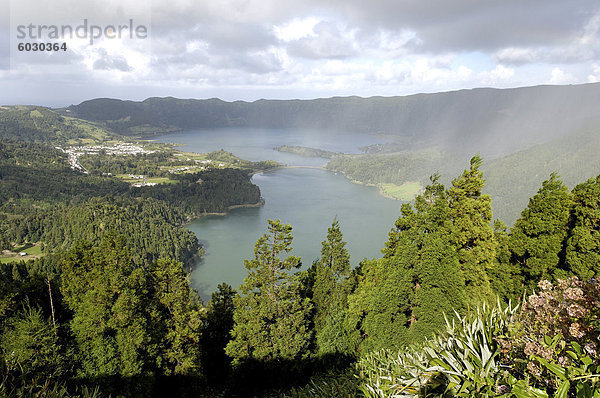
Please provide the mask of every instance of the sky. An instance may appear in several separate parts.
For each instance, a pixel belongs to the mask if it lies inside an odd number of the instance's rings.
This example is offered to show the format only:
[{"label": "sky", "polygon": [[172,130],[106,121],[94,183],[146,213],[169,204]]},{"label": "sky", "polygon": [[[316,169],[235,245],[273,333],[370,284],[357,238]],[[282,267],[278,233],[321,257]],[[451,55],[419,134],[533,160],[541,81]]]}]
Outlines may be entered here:
[{"label": "sky", "polygon": [[[596,0],[286,0],[120,0],[116,1],[64,0],[0,0],[0,104],[35,104],[59,107],[98,97],[140,100],[150,97],[211,98],[216,97],[229,101],[267,99],[305,99],[338,96],[392,96],[483,87],[509,88],[545,84],[579,84],[600,81],[600,3]],[[18,47],[34,43],[65,43],[68,49],[55,51],[19,51]]]}]

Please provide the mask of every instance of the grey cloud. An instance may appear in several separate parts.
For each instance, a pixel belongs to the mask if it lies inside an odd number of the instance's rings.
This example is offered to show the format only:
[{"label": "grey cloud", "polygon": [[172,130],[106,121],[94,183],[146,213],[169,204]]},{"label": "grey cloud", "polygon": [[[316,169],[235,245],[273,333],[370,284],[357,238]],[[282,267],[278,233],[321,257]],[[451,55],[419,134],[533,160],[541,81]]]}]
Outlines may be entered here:
[{"label": "grey cloud", "polygon": [[3,31],[0,31],[0,70],[5,70],[10,68],[10,41],[7,33],[5,36]]},{"label": "grey cloud", "polygon": [[167,29],[163,27],[156,29],[154,22],[152,27],[153,45],[153,54],[157,61],[157,65],[170,66],[178,65],[185,68],[189,68],[198,65],[204,65],[217,68],[235,69],[253,73],[264,73],[282,68],[281,62],[269,53],[269,48],[274,47],[278,44],[269,25],[261,23],[254,24],[229,22],[220,18],[214,21],[196,22],[190,25],[178,24],[172,29]]},{"label": "grey cloud", "polygon": [[552,46],[528,47],[511,47],[502,49],[494,54],[496,61],[506,64],[516,65],[516,66],[534,62],[556,64],[565,64],[589,61],[594,61],[600,58],[600,12],[598,12],[575,34],[563,43]]},{"label": "grey cloud", "polygon": [[206,65],[217,70],[236,70],[254,74],[263,74],[280,70],[282,69],[281,62],[278,57],[271,53],[261,51],[253,52],[219,52],[215,54],[208,54],[207,58]]},{"label": "grey cloud", "polygon": [[214,66],[221,66],[230,69],[236,69],[255,74],[264,74],[278,71],[282,69],[281,61],[274,54],[268,53],[258,52],[256,53],[247,53],[241,57],[237,56],[231,56],[221,61],[225,62],[218,63]]},{"label": "grey cloud", "polygon": [[313,59],[325,58],[342,59],[350,57],[356,54],[357,50],[354,45],[354,39],[349,36],[348,32],[342,32],[334,23],[328,22],[320,22],[315,26],[313,30],[315,37],[307,37],[291,42],[288,46],[288,53],[293,56],[304,58]]},{"label": "grey cloud", "polygon": [[549,45],[563,42],[567,38],[572,37],[581,27],[585,25],[598,9],[598,4],[593,0],[575,0],[567,2],[560,0],[491,0],[487,1],[471,0],[403,1],[385,0],[373,3],[356,0],[347,0],[344,5],[340,2],[329,3],[333,9],[339,9],[346,19],[360,28],[368,30],[379,28],[392,30],[407,29],[414,30],[421,41],[421,50],[428,51],[493,50],[516,45]]},{"label": "grey cloud", "polygon": [[224,48],[240,50],[245,50],[263,48],[276,44],[276,40],[269,27],[262,24],[252,24],[244,23],[240,24],[220,23],[214,23],[206,25],[198,25],[196,28],[196,33],[189,36],[197,37],[209,43],[216,48]]},{"label": "grey cloud", "polygon": [[[301,1],[271,0],[170,0],[166,2],[145,3],[140,0],[113,0],[113,4],[128,3],[122,12],[92,0],[76,2],[59,0],[59,6],[44,7],[34,4],[34,0],[21,0],[34,5],[27,8],[27,18],[40,23],[80,23],[83,16],[106,24],[131,17],[141,21],[151,8],[152,67],[149,75],[153,81],[179,83],[198,75],[202,84],[224,90],[233,86],[248,87],[279,83],[283,86],[302,80],[313,70],[322,66],[326,59],[356,59],[377,65],[384,59],[399,63],[415,54],[424,58],[457,52],[479,52],[505,65],[591,61],[600,60],[600,50],[597,33],[589,35],[590,40],[584,43],[581,39],[586,27],[600,7],[597,0],[379,0],[305,0]],[[288,42],[278,40],[274,33],[274,26],[284,26],[295,19],[302,20],[311,17],[323,21],[314,28],[314,36]],[[73,52],[59,57],[46,59],[31,55],[23,55],[23,73],[37,70],[41,62],[69,63],[69,67],[60,70],[67,76],[80,68],[81,56]],[[115,70],[132,70],[124,58],[112,58],[104,53],[93,65],[94,69]],[[394,69],[390,73],[396,81],[405,80],[410,83],[408,71]],[[291,59],[281,60],[278,55],[285,52]],[[365,79],[372,79],[375,72],[365,73]],[[345,74],[344,68],[349,62],[339,68],[340,74]],[[82,80],[89,79],[93,72],[82,76]],[[365,82],[357,81],[356,88]],[[43,14],[50,8],[51,14]]]},{"label": "grey cloud", "polygon": [[[157,37],[176,34],[179,41],[202,40],[210,44],[210,51],[218,54],[224,51],[237,50],[242,55],[249,50],[257,51],[272,46],[285,46],[291,56],[308,59],[331,58],[343,59],[354,56],[360,51],[376,48],[379,33],[383,31],[393,33],[412,31],[416,36],[402,46],[407,52],[428,53],[471,51],[494,52],[513,47],[567,46],[600,8],[594,0],[574,0],[567,2],[563,0],[458,0],[408,1],[386,0],[368,2],[361,0],[308,0],[301,2],[286,2],[271,0],[256,2],[218,2],[218,6],[207,2],[186,3],[183,7],[164,3],[153,8],[152,34]],[[271,31],[271,26],[284,24],[295,18],[303,18],[310,16],[322,17],[328,21],[318,25],[315,37],[308,37],[289,43],[277,43]],[[355,31],[355,38],[349,40],[343,35],[349,31]],[[344,26],[343,32],[338,26]]]},{"label": "grey cloud", "polygon": [[600,58],[600,46],[598,44],[591,46],[559,46],[550,48],[546,47],[538,48],[507,48],[494,53],[493,58],[498,62],[505,65],[518,66],[534,63],[561,64],[570,64],[588,61],[593,61]]},{"label": "grey cloud", "polygon": [[177,70],[185,70],[194,69],[200,66],[216,70],[231,70],[244,72],[254,74],[263,74],[281,70],[282,66],[281,61],[275,54],[268,51],[259,50],[239,51],[210,47],[184,51],[174,54],[167,55],[158,53],[155,57],[154,69],[158,69],[167,72],[177,65]]},{"label": "grey cloud", "polygon": [[93,70],[119,70],[125,72],[132,70],[132,69],[128,64],[125,58],[118,56],[112,56],[108,54],[105,50],[98,51],[100,57],[93,64]]},{"label": "grey cloud", "polygon": [[10,68],[10,41],[9,37],[10,21],[10,2],[6,0],[0,0],[0,70],[6,70]]}]

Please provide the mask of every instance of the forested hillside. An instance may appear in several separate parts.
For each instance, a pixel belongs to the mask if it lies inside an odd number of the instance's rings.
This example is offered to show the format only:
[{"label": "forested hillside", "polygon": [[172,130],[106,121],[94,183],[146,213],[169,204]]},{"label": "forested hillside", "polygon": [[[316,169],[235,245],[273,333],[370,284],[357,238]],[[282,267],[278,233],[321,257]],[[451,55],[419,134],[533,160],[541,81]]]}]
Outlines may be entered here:
[{"label": "forested hillside", "polygon": [[113,99],[94,99],[60,110],[63,115],[75,115],[124,134],[139,135],[194,128],[250,127],[271,128],[301,128],[320,129],[325,135],[330,130],[363,132],[377,134],[384,142],[364,148],[363,155],[335,155],[318,148],[310,150],[295,148],[295,153],[333,156],[327,167],[332,171],[341,172],[354,181],[378,186],[388,196],[411,200],[420,185],[423,189],[432,173],[441,173],[441,182],[448,183],[473,153],[480,153],[486,161],[483,167],[488,176],[486,190],[494,200],[494,215],[510,225],[514,223],[520,210],[542,181],[555,171],[562,175],[568,186],[573,187],[579,180],[600,174],[600,166],[593,154],[600,150],[598,136],[600,117],[596,105],[600,99],[600,84],[587,84],[575,86],[543,86],[512,89],[479,89],[433,94],[421,94],[402,97],[356,97],[275,101],[270,100],[226,102],[218,99],[199,100],[168,98],[150,98],[142,102],[124,101]]},{"label": "forested hillside", "polygon": [[158,130],[201,128],[236,127],[283,128],[305,128],[387,134],[405,138],[402,143],[410,149],[423,143],[468,153],[479,152],[486,156],[508,153],[570,133],[600,122],[596,105],[600,100],[600,83],[574,86],[543,86],[512,89],[479,89],[433,94],[422,94],[400,97],[340,97],[310,100],[261,100],[253,102],[227,102],[217,99],[206,100],[167,98],[152,98],[139,102],[110,99],[94,99],[63,109],[71,115],[101,123],[121,133],[136,134],[143,130],[153,134]]},{"label": "forested hillside", "polygon": [[[61,116],[47,108],[18,106],[0,108],[0,250],[9,250],[0,254],[1,263],[18,260],[18,256],[29,248],[34,252],[27,258],[44,256],[71,248],[82,239],[97,243],[107,233],[119,231],[128,235],[127,247],[135,254],[134,262],[138,265],[148,265],[162,257],[169,257],[189,265],[201,252],[196,236],[184,227],[185,223],[205,213],[226,211],[229,206],[260,203],[260,190],[250,182],[249,171],[277,166],[266,162],[247,162],[228,154],[218,153],[208,154],[207,158],[222,159],[224,167],[213,167],[211,162],[200,168],[195,160],[204,156],[178,153],[167,147],[147,143],[153,150],[138,149],[144,153],[136,155],[115,155],[96,150],[95,155],[85,155],[82,160],[90,172],[85,169],[74,170],[72,166],[74,151],[67,145],[96,144],[105,143],[102,148],[112,148],[111,145],[125,145],[118,135],[79,119]],[[137,187],[116,174],[133,173],[160,177],[164,183],[141,184]],[[179,168],[187,172],[173,172]]]},{"label": "forested hillside", "polygon": [[[500,221],[492,223],[491,198],[482,192],[485,184],[481,158],[475,155],[462,173],[445,186],[436,174],[414,202],[404,204],[387,242],[382,242],[382,256],[352,265],[337,219],[323,235],[321,258],[309,267],[291,253],[294,227],[273,219],[243,265],[249,273],[238,291],[222,283],[206,307],[189,285],[180,263],[166,258],[178,255],[155,242],[174,242],[169,229],[155,230],[153,217],[169,208],[154,199],[139,204],[134,217],[127,212],[135,198],[113,200],[89,199],[73,206],[57,205],[56,221],[23,215],[24,225],[37,223],[48,245],[61,245],[60,234],[69,229],[85,238],[37,260],[2,266],[0,274],[0,324],[3,379],[0,388],[5,395],[33,396],[51,388],[53,396],[162,396],[167,393],[182,396],[364,396],[368,397],[417,396],[547,397],[552,396],[594,396],[600,392],[598,342],[600,251],[600,176],[581,182],[570,191],[555,173],[539,187],[510,232]],[[140,244],[133,225],[143,223],[156,241],[147,247]],[[93,231],[102,231],[102,212],[121,227],[96,236]],[[47,204],[38,214],[55,209]]]},{"label": "forested hillside", "polygon": [[[494,218],[499,218],[511,226],[517,218],[521,208],[526,205],[528,198],[536,192],[537,187],[554,172],[558,172],[568,186],[573,187],[583,178],[588,178],[600,174],[600,160],[596,154],[600,152],[600,124],[522,150],[506,156],[487,159],[482,168],[486,173],[486,185],[485,192],[490,194],[493,200],[493,208]],[[326,167],[330,170],[343,173],[352,180],[371,185],[393,184],[399,186],[408,182],[419,182],[423,188],[427,183],[428,177],[434,173],[440,173],[442,182],[448,183],[452,175],[458,172],[469,156],[444,149],[430,149],[377,154],[339,155],[333,158]]]},{"label": "forested hillside", "polygon": [[68,115],[62,116],[47,108],[36,106],[12,106],[10,107],[0,107],[0,137],[7,140],[59,144],[74,144],[84,142],[94,142],[115,137],[115,134],[95,124],[83,120],[70,117]]}]

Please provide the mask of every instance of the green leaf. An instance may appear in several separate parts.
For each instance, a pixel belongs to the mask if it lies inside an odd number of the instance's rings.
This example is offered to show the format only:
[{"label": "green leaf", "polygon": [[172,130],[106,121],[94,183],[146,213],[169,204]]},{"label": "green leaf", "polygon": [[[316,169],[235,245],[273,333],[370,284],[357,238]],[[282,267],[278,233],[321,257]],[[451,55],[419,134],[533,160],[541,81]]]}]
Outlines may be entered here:
[{"label": "green leaf", "polygon": [[577,354],[580,356],[582,355],[582,352],[581,347],[577,342],[573,341],[572,343],[571,341],[571,345]]},{"label": "green leaf", "polygon": [[588,383],[578,383],[576,387],[577,393],[576,391],[576,396],[579,398],[592,398],[593,396],[592,391]]},{"label": "green leaf", "polygon": [[539,357],[536,356],[535,359],[542,365],[557,376],[563,381],[567,380],[566,371],[567,370],[558,365],[553,363],[549,363],[548,361],[543,358]]},{"label": "green leaf", "polygon": [[542,390],[530,387],[527,384],[524,380],[520,380],[512,386],[512,394],[517,398],[548,398],[548,394]]},{"label": "green leaf", "polygon": [[567,398],[568,391],[570,387],[570,384],[568,380],[567,380],[563,382],[556,392],[555,398]]}]

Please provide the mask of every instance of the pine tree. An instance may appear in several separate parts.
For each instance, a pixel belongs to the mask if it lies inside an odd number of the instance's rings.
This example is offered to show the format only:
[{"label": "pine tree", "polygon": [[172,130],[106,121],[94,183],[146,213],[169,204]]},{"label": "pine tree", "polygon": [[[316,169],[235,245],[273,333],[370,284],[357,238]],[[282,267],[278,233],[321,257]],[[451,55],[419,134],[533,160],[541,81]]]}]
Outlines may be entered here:
[{"label": "pine tree", "polygon": [[195,291],[191,290],[181,263],[170,260],[160,260],[146,269],[136,268],[123,236],[109,234],[96,246],[86,242],[79,243],[64,257],[61,290],[66,304],[73,313],[70,328],[76,343],[81,375],[89,377],[106,376],[134,376],[149,372],[162,375],[200,375],[200,341],[203,324],[201,300]]},{"label": "pine tree", "polygon": [[8,326],[1,337],[1,345],[4,356],[2,360],[3,381],[2,386],[3,394],[10,390],[10,384],[25,396],[45,396],[44,391],[48,385],[64,376],[68,368],[68,360],[61,347],[50,318],[45,320],[40,309],[33,309],[28,306],[8,321]]},{"label": "pine tree", "polygon": [[217,291],[212,293],[211,299],[207,305],[206,326],[203,335],[203,347],[205,374],[210,382],[220,383],[225,381],[229,370],[231,359],[225,355],[225,348],[230,340],[232,331],[234,324],[233,318],[235,306],[234,305],[234,299],[237,293],[232,287],[225,283],[218,285]]},{"label": "pine tree", "polygon": [[280,220],[268,220],[268,233],[259,238],[255,245],[253,260],[245,260],[245,266],[249,273],[239,290],[240,294],[234,300],[235,307],[232,337],[226,348],[226,354],[233,358],[236,365],[249,360],[257,360],[270,362],[299,359],[307,356],[311,335],[309,327],[310,302],[309,298],[302,298],[300,292],[301,287],[297,276],[290,271],[301,266],[300,258],[292,255],[282,260],[279,255],[289,253],[292,249],[292,227],[288,224],[282,224]]},{"label": "pine tree", "polygon": [[[167,259],[161,259],[150,266],[147,290],[148,294],[142,297],[148,303],[145,310],[153,321],[151,330],[160,332],[153,335],[153,343],[156,348],[154,358],[158,364],[158,369],[162,375],[201,375],[201,337],[204,326],[204,318],[201,300],[197,292],[190,288],[182,263]],[[144,295],[144,291],[139,294]]]},{"label": "pine tree", "polygon": [[497,244],[495,240],[491,223],[492,219],[491,200],[489,195],[482,194],[484,183],[483,174],[479,169],[482,164],[482,159],[477,155],[470,160],[470,168],[464,171],[462,175],[452,181],[452,187],[448,190],[449,206],[449,216],[453,223],[452,234],[452,242],[456,249],[460,265],[466,285],[466,295],[472,305],[477,305],[486,300],[492,300],[493,296],[487,271],[494,266]]},{"label": "pine tree", "polygon": [[438,183],[438,176],[433,176],[431,185],[427,187],[423,195],[419,195],[415,200],[414,208],[409,203],[401,206],[402,215],[397,221],[384,250],[384,258],[365,263],[362,277],[356,290],[350,300],[350,311],[354,320],[359,326],[364,338],[361,350],[401,347],[407,344],[420,341],[442,326],[444,313],[450,314],[454,310],[461,311],[464,307],[464,283],[450,235],[451,225],[448,216],[448,203],[443,186]]},{"label": "pine tree", "polygon": [[516,303],[521,299],[523,292],[523,286],[524,280],[519,263],[510,260],[512,255],[509,236],[506,225],[500,220],[494,220],[494,238],[498,244],[494,266],[488,272],[491,287],[493,291],[501,300],[506,301],[511,300]]},{"label": "pine tree", "polygon": [[357,337],[348,324],[347,319],[348,304],[347,299],[349,291],[350,259],[337,219],[335,219],[328,231],[326,240],[322,242],[321,258],[316,265],[316,273],[313,290],[314,316],[314,324],[318,354],[342,354],[353,355],[355,350]]},{"label": "pine tree", "polygon": [[521,213],[521,217],[517,220],[510,234],[510,246],[513,254],[512,261],[518,264],[523,269],[528,289],[534,289],[541,279],[554,279],[565,276],[560,270],[561,266],[561,253],[568,233],[570,212],[572,205],[571,195],[556,173],[552,173],[549,179],[543,182],[536,195],[530,198],[527,208]]},{"label": "pine tree", "polygon": [[396,225],[409,238],[417,242],[417,253],[418,259],[413,268],[413,282],[414,297],[411,305],[410,326],[409,330],[411,342],[420,340],[442,327],[444,323],[443,314],[451,315],[455,311],[461,311],[465,304],[465,283],[461,273],[454,248],[451,243],[451,223],[449,219],[449,205],[444,186],[439,183],[439,175],[431,176],[431,184],[426,188],[424,193],[415,199],[415,221],[408,218],[402,219]]},{"label": "pine tree", "polygon": [[80,243],[67,255],[63,264],[63,280],[61,289],[67,306],[74,312],[70,326],[78,347],[79,359],[81,363],[80,373],[85,376],[115,375],[130,376],[141,374],[144,366],[144,350],[151,341],[151,335],[146,328],[147,320],[143,315],[144,303],[136,293],[137,287],[145,285],[142,270],[134,269],[130,253],[124,248],[125,242],[123,237],[108,236],[96,248],[88,243]]},{"label": "pine tree", "polygon": [[566,248],[566,272],[571,273],[584,280],[600,276],[600,175],[574,187],[572,194],[574,203],[571,218],[571,228],[568,238]]}]

